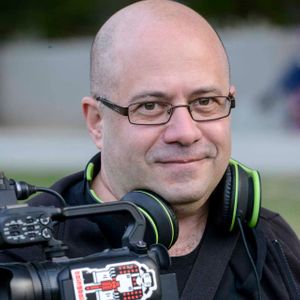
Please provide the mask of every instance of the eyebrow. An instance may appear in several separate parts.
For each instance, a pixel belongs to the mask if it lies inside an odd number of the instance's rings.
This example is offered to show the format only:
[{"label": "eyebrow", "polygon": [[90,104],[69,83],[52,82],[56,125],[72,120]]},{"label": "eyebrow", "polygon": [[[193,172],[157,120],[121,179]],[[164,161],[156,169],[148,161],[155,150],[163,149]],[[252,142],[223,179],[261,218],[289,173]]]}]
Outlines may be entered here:
[{"label": "eyebrow", "polygon": [[139,93],[132,97],[129,101],[130,104],[138,101],[143,100],[150,97],[166,99],[169,99],[170,97],[170,96],[163,92],[159,91],[147,91],[147,90]]},{"label": "eyebrow", "polygon": [[218,88],[213,86],[209,86],[205,87],[202,87],[191,92],[193,93],[189,94],[189,97],[197,96],[201,95],[212,94],[220,96],[223,94],[221,90],[221,89]]},{"label": "eyebrow", "polygon": [[[150,91],[144,90],[146,91],[142,91],[135,95],[129,100],[129,104],[134,103],[138,101],[144,100],[149,97],[159,98],[169,100],[173,97],[172,96],[164,92],[160,91]],[[190,98],[196,96],[208,94],[210,93],[221,96],[222,94],[221,90],[218,88],[214,86],[205,86],[207,87],[202,87],[192,91],[186,98]]]}]

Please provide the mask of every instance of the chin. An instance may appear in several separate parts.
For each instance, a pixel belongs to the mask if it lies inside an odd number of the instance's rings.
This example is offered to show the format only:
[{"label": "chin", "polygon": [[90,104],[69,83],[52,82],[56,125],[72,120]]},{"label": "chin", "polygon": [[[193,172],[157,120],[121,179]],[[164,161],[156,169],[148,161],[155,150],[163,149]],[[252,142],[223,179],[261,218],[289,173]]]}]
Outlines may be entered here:
[{"label": "chin", "polygon": [[[159,194],[169,202],[172,204],[180,204],[197,202],[201,201],[203,203],[208,199],[210,195],[216,187],[222,175],[217,174],[213,174],[213,172],[206,172],[212,174],[209,176],[198,176],[182,177],[180,181],[178,177],[176,181],[172,180],[161,181],[155,185],[158,187],[157,192]],[[214,178],[214,180],[211,179]]]},{"label": "chin", "polygon": [[189,188],[181,186],[177,187],[176,188],[171,186],[167,191],[163,191],[160,193],[158,192],[164,199],[172,205],[178,205],[195,203],[200,201],[202,202],[206,201],[208,192],[207,190],[203,190],[197,189],[193,190]]}]

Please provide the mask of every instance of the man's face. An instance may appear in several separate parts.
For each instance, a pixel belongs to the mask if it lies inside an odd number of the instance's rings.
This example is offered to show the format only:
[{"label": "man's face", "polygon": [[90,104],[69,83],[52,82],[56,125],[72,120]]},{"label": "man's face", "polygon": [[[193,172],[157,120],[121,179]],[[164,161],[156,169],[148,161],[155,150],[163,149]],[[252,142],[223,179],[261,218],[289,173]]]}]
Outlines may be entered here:
[{"label": "man's face", "polygon": [[[200,208],[207,199],[220,180],[227,166],[231,151],[230,122],[229,118],[206,122],[197,122],[193,121],[187,109],[183,107],[175,110],[169,122],[164,125],[136,125],[130,124],[127,118],[112,111],[107,108],[103,108],[102,132],[102,161],[101,176],[107,188],[111,190],[113,195],[119,198],[132,189],[145,188],[156,192],[174,205],[193,203],[193,208]],[[153,30],[152,35],[140,36],[139,42],[129,40],[127,44],[119,47],[120,56],[118,64],[118,80],[119,84],[116,92],[110,100],[122,106],[127,106],[132,103],[145,100],[156,100],[165,101],[177,105],[186,104],[202,96],[222,95],[227,96],[229,92],[228,73],[227,66],[219,46],[206,44],[202,38],[177,34],[170,37],[170,32],[157,31]]]}]

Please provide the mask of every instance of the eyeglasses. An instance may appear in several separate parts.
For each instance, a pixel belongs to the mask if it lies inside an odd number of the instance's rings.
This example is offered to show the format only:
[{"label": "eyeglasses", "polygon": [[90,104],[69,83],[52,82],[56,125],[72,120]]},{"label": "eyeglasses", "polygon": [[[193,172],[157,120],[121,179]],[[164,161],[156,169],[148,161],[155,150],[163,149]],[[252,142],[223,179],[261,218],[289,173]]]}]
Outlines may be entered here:
[{"label": "eyeglasses", "polygon": [[186,107],[194,121],[199,122],[212,121],[228,117],[231,111],[231,109],[235,107],[235,98],[230,94],[227,96],[210,96],[197,98],[186,105],[177,105],[175,106],[169,103],[161,101],[149,101],[139,102],[131,104],[127,107],[120,106],[102,97],[97,97],[96,100],[102,103],[109,108],[123,116],[127,116],[130,123],[138,125],[162,125],[167,123],[170,119],[175,109],[182,107]]}]

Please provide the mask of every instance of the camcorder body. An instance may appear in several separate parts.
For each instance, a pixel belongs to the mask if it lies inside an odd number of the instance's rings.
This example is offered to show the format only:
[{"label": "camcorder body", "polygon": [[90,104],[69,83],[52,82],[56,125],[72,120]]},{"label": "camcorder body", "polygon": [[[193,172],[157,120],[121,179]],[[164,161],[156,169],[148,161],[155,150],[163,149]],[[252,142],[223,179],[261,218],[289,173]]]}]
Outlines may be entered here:
[{"label": "camcorder body", "polygon": [[[59,207],[47,206],[30,206],[26,203],[20,205],[18,200],[26,198],[31,194],[38,191],[50,192],[55,195],[52,190],[36,188],[25,183],[6,178],[1,171],[0,176],[0,250],[7,250],[34,245],[40,245],[45,253],[46,260],[25,263],[15,262],[5,263],[0,261],[0,300],[99,300],[168,299],[179,299],[175,274],[166,272],[170,265],[170,259],[166,247],[160,244],[148,245],[143,241],[146,224],[145,218],[139,211],[134,204],[124,201],[118,201],[101,204]],[[128,224],[123,235],[120,248],[110,249],[84,257],[70,258],[66,256],[68,246],[55,238],[54,229],[55,225],[70,219],[94,216],[114,215],[120,213],[128,215]]]}]

